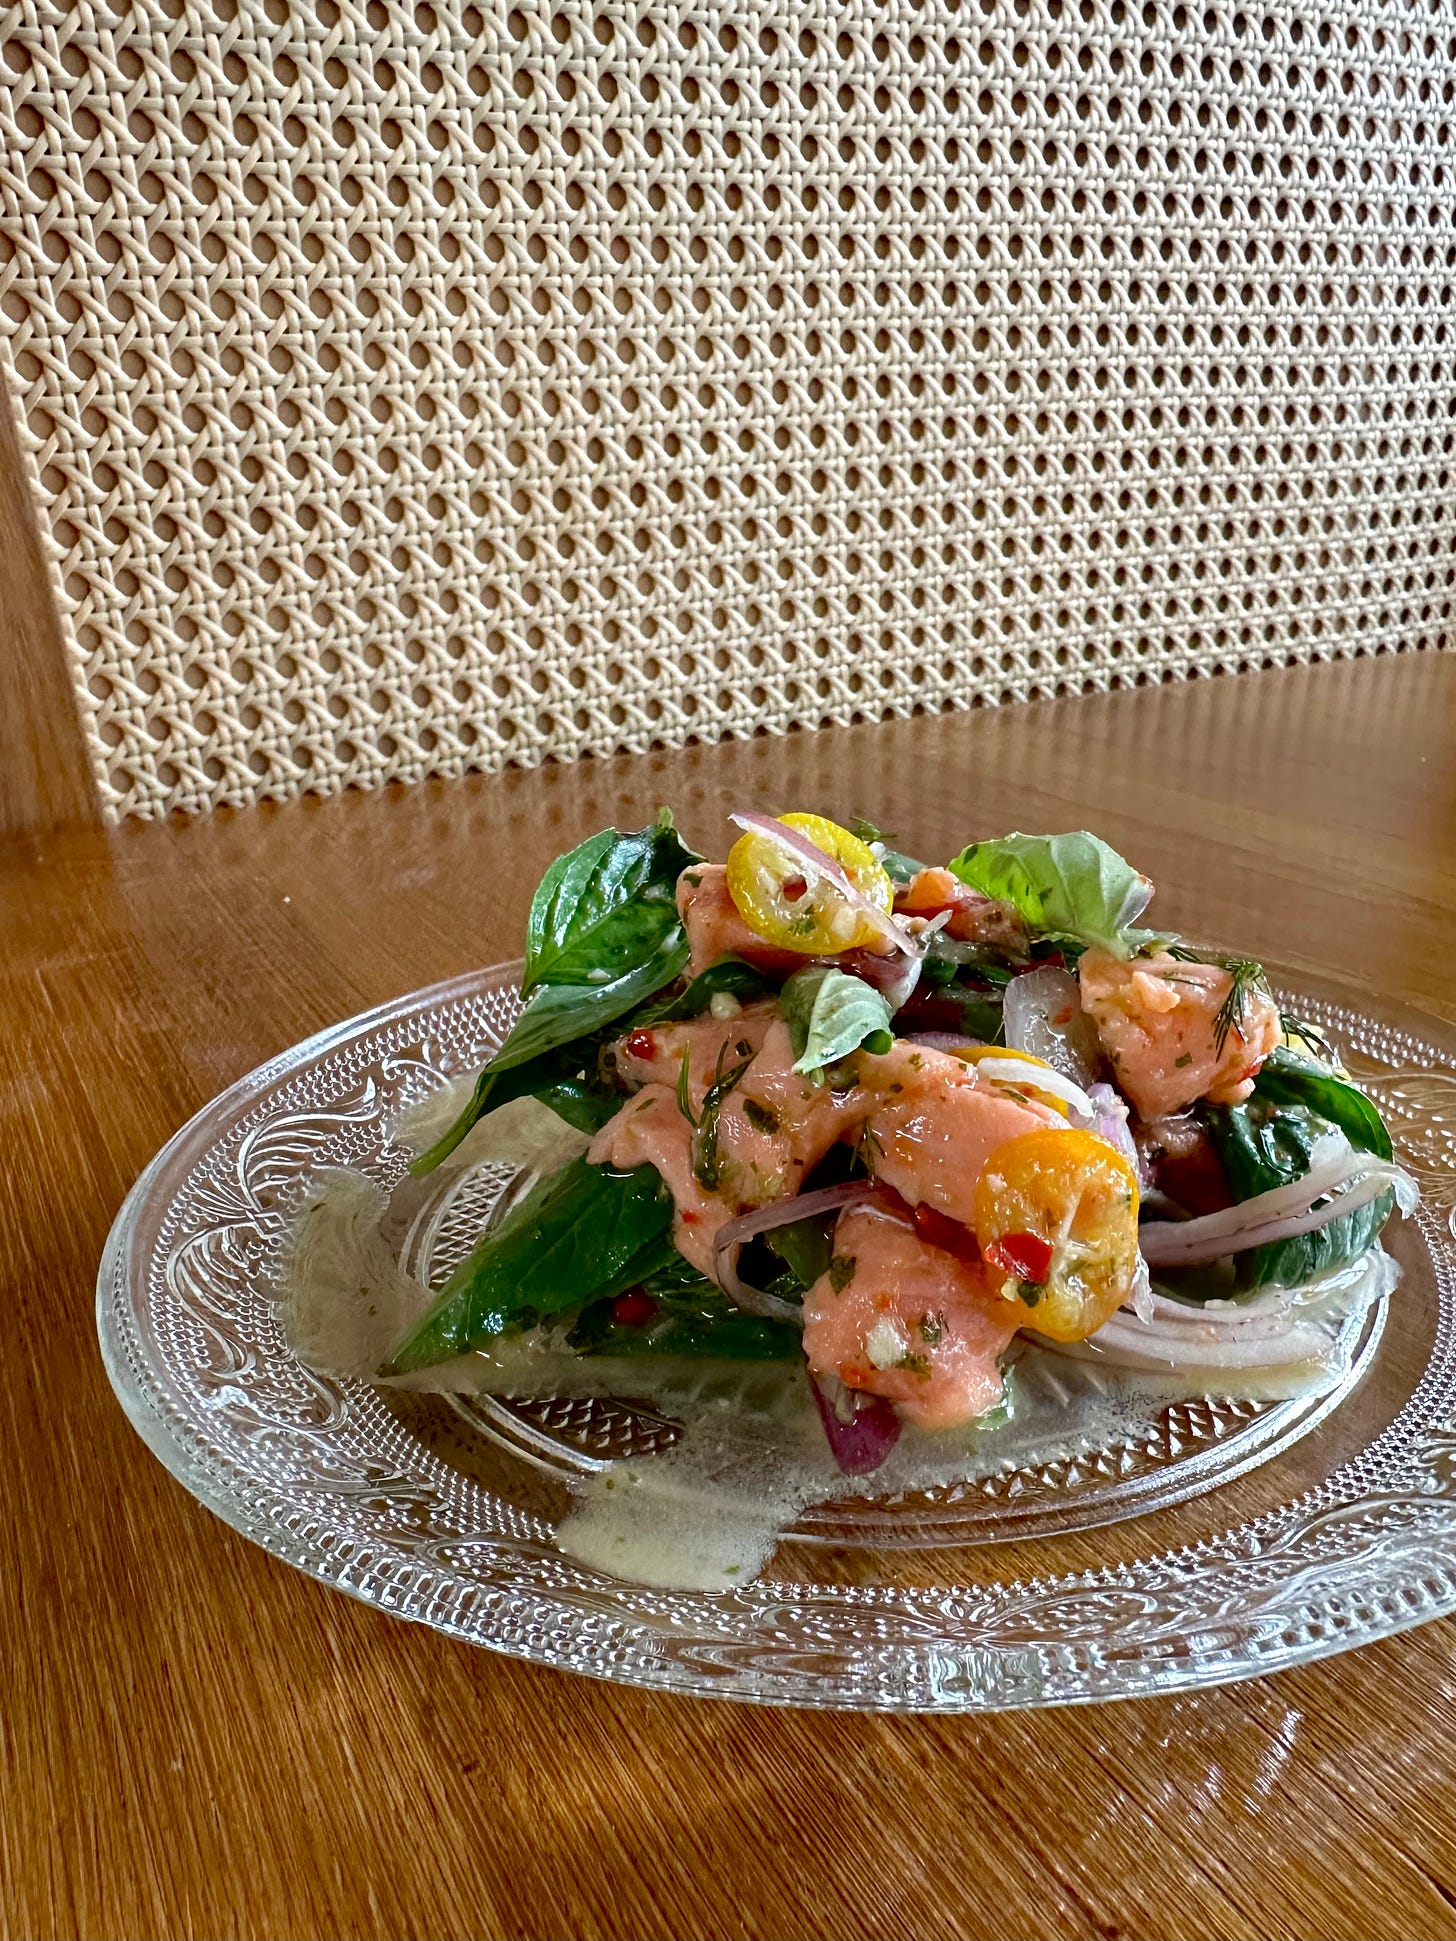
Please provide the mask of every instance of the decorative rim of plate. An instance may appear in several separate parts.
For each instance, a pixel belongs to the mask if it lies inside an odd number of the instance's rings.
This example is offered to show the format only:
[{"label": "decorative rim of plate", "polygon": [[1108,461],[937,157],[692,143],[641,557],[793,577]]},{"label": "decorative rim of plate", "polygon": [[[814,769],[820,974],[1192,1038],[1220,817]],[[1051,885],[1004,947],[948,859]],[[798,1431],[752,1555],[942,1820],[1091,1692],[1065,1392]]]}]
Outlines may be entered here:
[{"label": "decorative rim of plate", "polygon": [[515,1657],[631,1684],[753,1701],[839,1709],[983,1711],[1184,1690],[1267,1673],[1394,1633],[1456,1607],[1456,1029],[1404,1006],[1378,1005],[1304,973],[1282,974],[1300,1008],[1336,1033],[1387,1111],[1399,1151],[1426,1194],[1418,1220],[1439,1300],[1434,1342],[1423,1374],[1392,1421],[1312,1491],[1196,1544],[1072,1574],[923,1587],[757,1582],[721,1592],[658,1591],[588,1570],[554,1548],[548,1524],[469,1480],[410,1436],[367,1383],[332,1382],[303,1369],[281,1344],[268,1273],[306,1167],[373,1150],[375,1175],[393,1184],[404,1158],[380,1161],[379,1128],[429,1085],[469,1067],[510,1021],[515,965],[497,965],[385,1004],[312,1036],[231,1085],[178,1131],[146,1168],[118,1213],[98,1273],[98,1331],[107,1371],[126,1413],[152,1452],[209,1509],[276,1556],[370,1604]]}]

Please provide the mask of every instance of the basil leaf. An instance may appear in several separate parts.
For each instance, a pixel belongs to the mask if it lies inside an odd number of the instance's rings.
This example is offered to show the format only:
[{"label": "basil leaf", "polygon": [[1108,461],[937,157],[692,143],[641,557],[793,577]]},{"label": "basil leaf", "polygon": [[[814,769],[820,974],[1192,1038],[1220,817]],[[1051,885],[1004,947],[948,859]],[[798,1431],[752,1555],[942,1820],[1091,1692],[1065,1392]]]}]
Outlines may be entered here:
[{"label": "basil leaf", "polygon": [[538,1088],[534,1095],[567,1123],[582,1133],[595,1134],[613,1118],[625,1102],[623,1095],[578,1078],[567,1078]]},{"label": "basil leaf", "polygon": [[670,812],[664,809],[650,826],[632,834],[604,830],[553,863],[537,888],[530,910],[522,994],[529,995],[538,985],[571,986],[614,983],[660,950],[665,940],[680,928],[675,901],[677,878],[697,857],[679,840]]},{"label": "basil leaf", "polygon": [[838,1215],[832,1212],[826,1215],[814,1216],[773,1229],[762,1236],[764,1243],[784,1264],[797,1283],[794,1293],[803,1294],[828,1271],[832,1254],[832,1238]]},{"label": "basil leaf", "polygon": [[893,1043],[890,1006],[884,996],[862,980],[833,967],[813,966],[792,974],[782,989],[780,1004],[796,1055],[795,1071],[819,1077],[824,1067],[862,1047],[883,1054]]},{"label": "basil leaf", "polygon": [[[606,830],[555,861],[539,885],[531,906],[522,991],[529,1001],[503,1044],[481,1073],[469,1105],[435,1147],[412,1163],[411,1172],[421,1177],[442,1162],[486,1112],[516,1096],[552,1087],[563,1074],[538,1062],[547,1054],[587,1039],[681,976],[691,953],[674,901],[677,876],[698,859],[680,843],[669,812],[663,809],[652,825],[631,835]],[[578,1063],[594,1058],[599,1045],[582,1043]],[[547,1102],[581,1110],[580,1100],[564,1096]],[[506,1075],[531,1069],[513,1080]]]},{"label": "basil leaf", "polygon": [[1378,1237],[1394,1207],[1394,1193],[1387,1192],[1310,1233],[1265,1246],[1237,1257],[1239,1289],[1249,1290],[1266,1285],[1297,1286],[1316,1277],[1343,1268],[1364,1254]]},{"label": "basil leaf", "polygon": [[1125,957],[1151,934],[1129,928],[1151,900],[1153,885],[1101,839],[1085,831],[1052,836],[1012,835],[967,846],[949,865],[953,874],[973,889],[1013,907],[1033,932],[1098,945]]},{"label": "basil leaf", "polygon": [[1265,1061],[1255,1082],[1255,1095],[1281,1105],[1300,1105],[1340,1128],[1356,1149],[1368,1151],[1388,1160],[1393,1156],[1390,1135],[1374,1102],[1354,1084],[1321,1065],[1285,1047],[1277,1047]]},{"label": "basil leaf", "polygon": [[[1304,1177],[1316,1142],[1333,1129],[1332,1123],[1301,1104],[1286,1106],[1261,1097],[1257,1091],[1252,1099],[1238,1107],[1209,1109],[1208,1127],[1235,1198],[1241,1202]],[[1350,1264],[1373,1243],[1393,1208],[1393,1196],[1387,1193],[1309,1233],[1242,1252],[1235,1257],[1237,1287],[1244,1291],[1273,1283],[1292,1287]]]},{"label": "basil leaf", "polygon": [[774,989],[773,982],[756,968],[739,959],[725,958],[704,970],[675,996],[667,995],[653,1000],[632,1015],[623,1028],[638,1028],[660,1023],[690,1020],[707,1012],[715,995],[724,994],[733,996],[741,1003],[751,1002]]},{"label": "basil leaf", "polygon": [[673,1216],[673,1199],[654,1168],[645,1166],[626,1173],[578,1160],[538,1184],[479,1244],[447,1281],[430,1311],[398,1347],[385,1373],[398,1374],[430,1366],[484,1345],[510,1328],[529,1325],[637,1284],[661,1259]]},{"label": "basil leaf", "polygon": [[677,1257],[683,1273],[672,1270],[643,1279],[643,1288],[656,1302],[658,1313],[645,1325],[625,1325],[615,1321],[614,1300],[600,1300],[585,1309],[568,1338],[571,1346],[584,1354],[620,1356],[654,1355],[723,1360],[794,1360],[802,1355],[801,1335],[796,1327],[751,1316],[738,1309],[716,1286]]},{"label": "basil leaf", "polygon": [[689,956],[688,940],[674,917],[673,925],[636,966],[610,981],[578,984],[546,984],[537,989],[486,1070],[497,1074],[582,1037],[621,1017],[643,999],[681,975]]},{"label": "basil leaf", "polygon": [[563,1068],[546,1056],[571,1048],[570,1071],[594,1063],[602,1028],[623,1016],[643,999],[679,977],[689,957],[689,944],[673,911],[672,928],[641,964],[611,982],[573,985],[544,985],[537,989],[496,1054],[479,1075],[472,1098],[456,1122],[434,1147],[411,1163],[410,1172],[419,1177],[429,1173],[455,1149],[484,1114],[514,1097],[535,1093],[558,1082]]}]

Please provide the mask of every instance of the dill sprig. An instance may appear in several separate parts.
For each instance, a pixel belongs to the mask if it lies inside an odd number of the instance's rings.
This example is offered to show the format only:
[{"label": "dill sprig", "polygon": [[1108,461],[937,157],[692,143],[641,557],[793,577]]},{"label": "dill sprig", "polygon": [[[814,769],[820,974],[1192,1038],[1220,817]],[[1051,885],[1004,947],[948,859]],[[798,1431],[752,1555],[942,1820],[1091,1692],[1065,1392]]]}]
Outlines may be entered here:
[{"label": "dill sprig", "polygon": [[1262,965],[1255,960],[1212,952],[1201,952],[1176,940],[1169,940],[1164,947],[1166,954],[1179,962],[1212,964],[1230,974],[1230,987],[1214,1019],[1214,1042],[1216,1054],[1222,1057],[1230,1034],[1236,1030],[1243,1033],[1250,997],[1257,992],[1269,994],[1267,977]]},{"label": "dill sprig", "polygon": [[1250,998],[1257,992],[1268,993],[1267,979],[1263,967],[1255,960],[1244,958],[1221,958],[1220,965],[1230,976],[1230,987],[1214,1019],[1214,1041],[1216,1054],[1222,1056],[1230,1033],[1236,1030],[1243,1035]]}]

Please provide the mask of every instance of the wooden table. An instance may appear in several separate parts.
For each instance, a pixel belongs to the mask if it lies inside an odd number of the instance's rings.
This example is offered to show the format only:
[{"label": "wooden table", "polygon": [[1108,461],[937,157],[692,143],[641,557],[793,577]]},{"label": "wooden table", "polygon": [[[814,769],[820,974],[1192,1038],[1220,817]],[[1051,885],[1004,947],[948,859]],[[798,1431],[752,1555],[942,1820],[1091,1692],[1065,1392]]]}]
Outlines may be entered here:
[{"label": "wooden table", "polygon": [[12,840],[0,853],[0,1238],[7,1334],[0,1408],[7,1503],[1,1583],[0,1920],[13,1935],[1026,1936],[1456,1935],[1456,1628],[1449,1621],[1277,1678],[1189,1697],[973,1720],[793,1714],[623,1690],[506,1661],[350,1603],[253,1548],[189,1499],[142,1447],[111,1398],[94,1344],[93,1278],[107,1228],[130,1182],[165,1136],[230,1079],[331,1020],[517,949],[530,889],[551,855],[605,822],[640,823],[664,799],[705,845],[723,842],[723,807],[744,800],[870,815],[922,854],[945,854],[973,832],[1092,824],[1162,882],[1160,917],[1456,1015],[1456,657],[1421,657],[1299,670],[271,808],[196,821]]}]

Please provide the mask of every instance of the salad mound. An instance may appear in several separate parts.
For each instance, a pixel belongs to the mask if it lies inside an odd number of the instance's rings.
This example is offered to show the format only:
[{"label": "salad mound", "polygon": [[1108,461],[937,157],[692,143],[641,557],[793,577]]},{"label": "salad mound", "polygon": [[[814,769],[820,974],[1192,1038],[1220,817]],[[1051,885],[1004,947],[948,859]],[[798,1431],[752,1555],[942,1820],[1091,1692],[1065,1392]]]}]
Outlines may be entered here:
[{"label": "salad mound", "polygon": [[1006,1415],[1006,1368],[1029,1337],[1057,1353],[1177,1375],[1192,1393],[1312,1359],[1395,1205],[1415,1202],[1378,1112],[1315,1029],[1281,1013],[1258,963],[1192,949],[1175,936],[1141,927],[1153,885],[1093,834],[1013,835],[971,844],[943,866],[916,863],[867,823],[847,828],[814,813],[733,815],[738,834],[722,864],[695,855],[665,810],[643,831],[597,834],[552,864],[531,903],[520,1015],[454,1123],[413,1165],[422,1174],[478,1151],[488,1126],[530,1109],[576,1135],[576,1155],[542,1175],[487,1233],[393,1350],[384,1374],[401,1377],[480,1353],[517,1368],[617,1359],[789,1364],[806,1372],[834,1462],[852,1476],[878,1469],[902,1432],[983,1429]]}]

